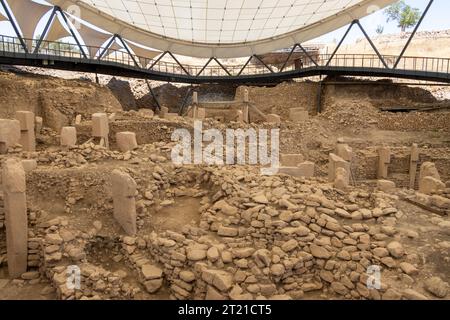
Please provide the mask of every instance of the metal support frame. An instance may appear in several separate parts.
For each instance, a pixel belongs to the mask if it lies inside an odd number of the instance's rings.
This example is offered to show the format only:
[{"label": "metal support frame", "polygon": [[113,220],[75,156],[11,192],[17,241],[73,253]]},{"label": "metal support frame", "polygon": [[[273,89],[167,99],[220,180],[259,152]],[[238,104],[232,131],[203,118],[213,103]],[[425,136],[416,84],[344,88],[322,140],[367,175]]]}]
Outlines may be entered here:
[{"label": "metal support frame", "polygon": [[140,66],[136,59],[135,58],[131,51],[128,47],[124,41],[121,36],[116,34],[115,37],[120,40],[123,46],[127,52],[131,57],[136,66],[140,68]]},{"label": "metal support frame", "polygon": [[151,86],[150,85],[148,80],[146,80],[147,88],[148,86],[149,91],[151,94],[156,103],[158,111],[159,110],[161,110],[161,106]]},{"label": "metal support frame", "polygon": [[256,54],[251,57],[254,57],[260,62],[272,73],[274,73],[273,69],[269,66],[260,58],[259,58]]},{"label": "metal support frame", "polygon": [[200,76],[200,75],[207,67],[213,59],[212,56],[200,70],[196,75],[196,77]]},{"label": "metal support frame", "polygon": [[251,55],[244,65],[240,70],[238,74],[236,75],[239,76],[240,76],[245,69],[251,61],[253,59],[253,55],[252,57]]},{"label": "metal support frame", "polygon": [[51,14],[46,24],[42,34],[37,43],[33,53],[36,54],[39,52],[40,47],[46,36],[53,22],[56,15],[57,11],[56,7],[53,7]]},{"label": "metal support frame", "polygon": [[429,10],[434,1],[435,0],[430,0],[426,8],[421,17],[410,36],[407,42],[401,52],[398,58],[393,67],[393,69],[396,69],[406,51],[415,35],[423,21]]},{"label": "metal support frame", "polygon": [[295,44],[289,54],[286,60],[282,66],[280,70],[280,72],[283,72],[284,69],[287,65],[296,48],[297,48],[298,44]]},{"label": "metal support frame", "polygon": [[168,53],[175,61],[188,76],[190,76],[190,74],[185,68],[178,60],[169,50]]},{"label": "metal support frame", "polygon": [[25,42],[14,20],[12,15],[7,6],[5,2],[5,0],[0,0],[2,6],[16,34],[23,48],[26,53],[29,53],[29,51]]},{"label": "metal support frame", "polygon": [[150,65],[148,69],[150,70],[153,69],[154,66],[169,52],[167,51],[164,52]]},{"label": "metal support frame", "polygon": [[178,113],[181,116],[183,116],[184,109],[187,103],[188,97],[189,97],[192,90],[193,90],[193,86],[191,85],[190,85],[184,97]]},{"label": "metal support frame", "polygon": [[223,66],[221,62],[215,57],[214,56],[213,60],[216,61],[216,62],[229,76],[233,76],[232,75],[225,66]]},{"label": "metal support frame", "polygon": [[295,50],[298,46],[310,61],[311,60],[317,67],[318,65],[317,63],[306,50],[301,44],[295,44],[289,54],[287,58],[279,72],[283,72],[283,71],[289,62],[289,61]]},{"label": "metal support frame", "polygon": [[356,23],[359,27],[370,44],[372,48],[376,53],[378,57],[385,67],[386,69],[390,69],[388,65],[376,47],[369,36],[368,35],[365,30],[360,23],[360,21],[356,19]]},{"label": "metal support frame", "polygon": [[311,56],[301,44],[298,44],[298,45],[300,48],[309,59],[313,62],[315,66],[318,66],[318,64]]},{"label": "metal support frame", "polygon": [[109,40],[107,44],[103,49],[98,56],[97,60],[101,60],[107,51],[111,46],[115,40],[116,39],[116,35],[113,35],[111,39]]},{"label": "metal support frame", "polygon": [[66,13],[58,6],[54,6],[55,10],[60,12],[62,18],[67,27],[68,27],[71,34],[74,39],[80,50],[80,51],[85,59],[88,59],[87,55],[84,50],[82,45],[81,44],[72,27],[67,18]]},{"label": "metal support frame", "polygon": [[346,38],[353,27],[353,26],[355,23],[355,21],[352,21],[352,22],[349,26],[344,35],[331,55],[326,64],[327,68],[336,54],[337,52],[340,48],[343,42]]},{"label": "metal support frame", "polygon": [[390,69],[388,65],[374,44],[361,24],[359,20],[353,20],[351,24],[349,26],[344,35],[333,52],[328,61],[326,65],[327,66],[329,66],[332,60],[342,45],[344,41],[355,24],[359,27],[362,32],[376,54],[386,69]]}]

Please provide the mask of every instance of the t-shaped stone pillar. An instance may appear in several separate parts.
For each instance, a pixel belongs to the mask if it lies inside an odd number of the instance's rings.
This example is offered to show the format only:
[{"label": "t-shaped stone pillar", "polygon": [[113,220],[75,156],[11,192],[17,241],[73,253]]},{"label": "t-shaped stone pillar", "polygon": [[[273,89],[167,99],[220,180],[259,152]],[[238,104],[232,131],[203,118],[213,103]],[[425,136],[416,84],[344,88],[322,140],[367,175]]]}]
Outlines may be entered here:
[{"label": "t-shaped stone pillar", "polygon": [[21,162],[16,159],[7,159],[3,165],[2,174],[2,178],[4,197],[5,221],[6,226],[7,246],[8,271],[11,278],[17,278],[27,271],[28,245],[28,223],[26,201],[26,183],[25,172]]},{"label": "t-shaped stone pillar", "polygon": [[379,157],[378,170],[378,179],[384,179],[388,178],[388,167],[391,162],[391,155],[390,148],[388,147],[380,147],[378,150]]},{"label": "t-shaped stone pillar", "polygon": [[335,182],[336,176],[336,170],[337,168],[341,168],[345,169],[348,174],[350,174],[350,163],[346,161],[340,157],[335,154],[331,153],[330,155],[329,153],[329,161],[328,170],[329,182]]},{"label": "t-shaped stone pillar", "polygon": [[16,111],[16,119],[19,120],[21,129],[21,137],[19,142],[22,146],[24,151],[28,151],[32,152],[36,150],[35,133],[35,121],[36,121],[34,113],[29,111]]},{"label": "t-shaped stone pillar", "polygon": [[352,162],[353,154],[353,150],[349,145],[345,144],[343,138],[339,138],[337,142],[336,149],[336,154],[344,160],[350,162]]},{"label": "t-shaped stone pillar", "polygon": [[124,230],[128,236],[134,236],[137,230],[136,223],[136,211],[135,196],[137,185],[133,178],[126,173],[116,169],[111,174],[112,191],[114,211],[114,217]]},{"label": "t-shaped stone pillar", "polygon": [[96,113],[92,115],[92,136],[100,138],[104,142],[104,146],[109,149],[109,124],[108,117],[106,113]]}]

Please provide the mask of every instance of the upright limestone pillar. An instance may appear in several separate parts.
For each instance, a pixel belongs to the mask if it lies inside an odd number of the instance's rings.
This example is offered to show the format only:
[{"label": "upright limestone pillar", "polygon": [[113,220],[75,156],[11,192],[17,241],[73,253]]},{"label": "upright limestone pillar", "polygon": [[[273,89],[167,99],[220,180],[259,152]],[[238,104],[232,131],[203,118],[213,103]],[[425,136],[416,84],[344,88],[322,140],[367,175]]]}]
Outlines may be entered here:
[{"label": "upright limestone pillar", "polygon": [[77,134],[76,127],[63,127],[61,131],[60,140],[61,146],[67,147],[70,146],[75,146],[77,143]]},{"label": "upright limestone pillar", "polygon": [[388,147],[380,147],[378,150],[379,157],[378,168],[378,179],[384,179],[388,178],[388,167],[391,162],[391,155],[390,148]]},{"label": "upright limestone pillar", "polygon": [[101,144],[102,144],[107,148],[109,148],[109,124],[108,117],[106,113],[96,113],[92,115],[92,137],[96,137],[101,139]]},{"label": "upright limestone pillar", "polygon": [[137,185],[133,178],[128,174],[119,170],[115,169],[111,175],[112,191],[114,211],[114,217],[121,226],[127,235],[133,236],[137,233],[136,220],[136,213],[135,194],[137,189]]},{"label": "upright limestone pillar", "polygon": [[2,178],[4,197],[5,221],[6,227],[7,247],[8,270],[10,278],[17,278],[27,271],[28,243],[28,223],[26,201],[26,184],[25,171],[20,161],[16,159],[9,159],[4,162],[2,172]]},{"label": "upright limestone pillar", "polygon": [[21,137],[19,143],[23,146],[23,150],[32,152],[36,150],[35,133],[35,121],[36,121],[34,113],[29,111],[16,111],[16,119],[19,120],[21,129]]},{"label": "upright limestone pillar", "polygon": [[249,113],[249,94],[248,89],[245,89],[244,92],[244,101],[243,116],[243,120],[245,123],[249,123],[250,122]]},{"label": "upright limestone pillar", "polygon": [[420,155],[420,152],[417,144],[413,144],[411,149],[410,168],[410,181],[409,185],[410,189],[414,189],[415,188],[415,184],[419,159]]},{"label": "upright limestone pillar", "polygon": [[349,175],[350,173],[350,163],[335,154],[331,153],[329,155],[329,159],[328,172],[329,182],[335,182],[336,178],[336,169],[339,168],[343,168]]}]

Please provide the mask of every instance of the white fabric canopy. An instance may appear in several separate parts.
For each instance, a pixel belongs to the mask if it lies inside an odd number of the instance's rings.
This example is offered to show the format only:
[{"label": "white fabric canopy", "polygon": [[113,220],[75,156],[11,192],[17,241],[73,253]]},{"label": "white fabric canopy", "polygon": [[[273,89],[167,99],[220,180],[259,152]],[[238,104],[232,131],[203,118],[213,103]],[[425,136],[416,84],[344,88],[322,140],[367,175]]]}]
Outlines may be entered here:
[{"label": "white fabric canopy", "polygon": [[81,36],[86,46],[89,46],[89,57],[94,58],[98,52],[100,47],[104,45],[106,41],[112,37],[112,35],[97,31],[93,29],[82,23],[80,23],[77,30]]},{"label": "white fabric canopy", "polygon": [[32,46],[32,39],[37,26],[39,22],[46,13],[50,11],[52,7],[36,3],[29,0],[9,0],[8,3],[20,28],[22,32],[23,37],[28,39],[27,42],[27,47],[30,49]]},{"label": "white fabric canopy", "polygon": [[226,58],[247,56],[265,53],[307,41],[344,26],[354,20],[368,15],[396,1],[397,0],[188,0],[47,0],[53,4],[58,5],[66,10],[75,4],[79,9],[82,19],[107,31],[137,43],[160,50],[189,56],[206,58],[211,57]]},{"label": "white fabric canopy", "polygon": [[125,40],[126,45],[133,51],[133,53],[139,57],[139,61],[142,67],[146,67],[149,61],[145,59],[148,59],[150,60],[161,54],[161,52],[144,48],[136,45],[130,42]]},{"label": "white fabric canopy", "polygon": [[45,40],[50,41],[55,41],[65,37],[71,36],[71,33],[61,24],[60,20],[56,15],[53,20],[49,30],[46,36],[45,35]]}]

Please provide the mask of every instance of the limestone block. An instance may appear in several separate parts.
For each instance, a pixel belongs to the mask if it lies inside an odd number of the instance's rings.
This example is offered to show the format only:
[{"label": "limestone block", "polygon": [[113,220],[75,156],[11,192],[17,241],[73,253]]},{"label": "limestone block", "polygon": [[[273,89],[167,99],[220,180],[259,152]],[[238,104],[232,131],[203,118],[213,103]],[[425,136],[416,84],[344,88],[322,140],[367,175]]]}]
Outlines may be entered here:
[{"label": "limestone block", "polygon": [[162,118],[163,118],[165,114],[169,113],[169,108],[165,107],[166,106],[161,106],[161,108],[159,112],[159,116]]},{"label": "limestone block", "polygon": [[300,122],[307,121],[309,118],[309,112],[306,110],[302,108],[291,108],[289,111],[289,119],[294,122]]},{"label": "limestone block", "polygon": [[27,271],[28,245],[28,226],[26,200],[26,189],[25,172],[21,162],[16,159],[7,159],[3,165],[2,172],[2,177],[4,197],[4,203],[7,245],[8,270],[10,278],[17,278]]},{"label": "limestone block", "polygon": [[281,117],[279,115],[273,114],[269,114],[266,116],[266,120],[269,124],[270,123],[280,124],[281,122]]},{"label": "limestone block", "polygon": [[303,155],[299,154],[281,154],[280,161],[282,166],[291,167],[296,167],[298,164],[303,162],[305,160],[304,159]]},{"label": "limestone block", "polygon": [[249,115],[249,108],[248,103],[246,106],[245,104],[242,111],[243,115],[243,120],[245,123],[249,123],[250,120]]},{"label": "limestone block", "polygon": [[137,185],[133,178],[126,173],[116,169],[112,171],[111,178],[112,187],[113,205],[114,209],[113,210],[114,217],[123,229],[127,235],[131,236],[135,235],[137,230],[136,223],[136,211],[135,196]]},{"label": "limestone block", "polygon": [[431,194],[435,193],[440,190],[445,189],[445,184],[441,181],[431,176],[426,176],[428,177],[425,177],[419,181],[419,192],[423,193],[424,194]]},{"label": "limestone block", "polygon": [[206,118],[206,109],[204,108],[198,108],[197,115],[197,119],[198,119],[202,120]]},{"label": "limestone block", "polygon": [[36,169],[37,167],[37,161],[34,159],[28,159],[26,160],[22,160],[21,162],[24,169],[26,173],[30,172]]},{"label": "limestone block", "polygon": [[391,155],[390,148],[386,147],[380,147],[378,150],[379,157],[378,170],[378,178],[381,179],[386,179],[388,176],[388,165],[390,164],[391,160]]},{"label": "limestone block", "polygon": [[298,166],[292,167],[280,167],[278,173],[281,174],[286,174],[295,177],[305,177],[309,178],[314,176],[315,165],[313,162],[305,161],[307,162],[299,163]]},{"label": "limestone block", "polygon": [[97,137],[107,137],[109,134],[109,124],[108,117],[106,113],[96,113],[92,115],[92,136]]},{"label": "limestone block", "polygon": [[121,152],[125,152],[130,151],[136,149],[138,145],[136,139],[136,134],[133,132],[120,132],[116,134],[116,136],[117,146]]},{"label": "limestone block", "polygon": [[198,92],[194,91],[193,93],[192,102],[194,105],[198,104]]},{"label": "limestone block", "polygon": [[243,111],[239,110],[237,112],[237,119],[236,117],[237,122],[241,123],[245,122],[244,121]]},{"label": "limestone block", "polygon": [[20,123],[18,120],[0,119],[0,143],[2,147],[1,153],[5,153],[8,148],[13,146],[19,143],[21,136]]},{"label": "limestone block", "polygon": [[377,186],[378,190],[388,193],[394,191],[396,187],[396,185],[394,182],[387,180],[378,180],[377,182]]},{"label": "limestone block", "polygon": [[424,178],[429,176],[434,178],[438,180],[441,180],[440,176],[436,167],[434,163],[430,162],[424,162],[421,166],[420,170],[419,177],[420,180]]},{"label": "limestone block", "polygon": [[21,137],[19,142],[22,146],[24,151],[27,151],[32,152],[36,150],[36,144],[35,133],[34,129],[31,131],[21,131]]},{"label": "limestone block", "polygon": [[171,120],[177,120],[179,118],[179,114],[177,113],[165,113],[164,115],[164,119]]},{"label": "limestone block", "polygon": [[347,161],[351,162],[353,158],[353,149],[346,144],[340,143],[338,143],[336,147],[336,155],[337,155],[346,161]]},{"label": "limestone block", "polygon": [[35,121],[36,121],[34,113],[29,111],[17,111],[15,115],[15,118],[20,121],[21,131],[34,131],[35,129]]},{"label": "limestone block", "polygon": [[60,142],[61,142],[61,146],[73,146],[77,144],[77,132],[75,127],[63,127],[61,131]]},{"label": "limestone block", "polygon": [[79,114],[75,117],[75,124],[77,125],[81,124],[82,120],[82,116],[83,115]]},{"label": "limestone block", "polygon": [[346,161],[340,157],[335,154],[331,153],[329,156],[328,174],[330,182],[334,182],[336,177],[336,170],[337,168],[341,168],[345,169],[349,174],[350,172],[350,163]]},{"label": "limestone block", "polygon": [[43,126],[43,118],[38,116],[36,116],[35,119],[35,132],[36,134],[40,134],[42,130]]},{"label": "limestone block", "polygon": [[149,117],[153,117],[154,115],[154,111],[150,109],[139,109],[139,114],[145,116]]},{"label": "limestone block", "polygon": [[337,167],[336,169],[335,176],[334,187],[337,189],[346,191],[345,190],[348,188],[349,184],[349,173],[345,168],[341,167]]}]

